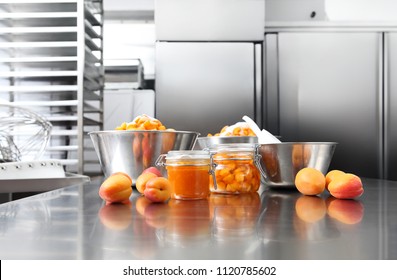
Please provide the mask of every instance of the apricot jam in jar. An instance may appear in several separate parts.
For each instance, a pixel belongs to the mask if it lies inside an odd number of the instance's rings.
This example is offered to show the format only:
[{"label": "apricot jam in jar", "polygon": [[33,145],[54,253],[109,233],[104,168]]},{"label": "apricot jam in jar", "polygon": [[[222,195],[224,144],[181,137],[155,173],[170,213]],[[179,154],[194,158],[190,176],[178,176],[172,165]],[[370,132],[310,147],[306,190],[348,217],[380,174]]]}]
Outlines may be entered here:
[{"label": "apricot jam in jar", "polygon": [[215,181],[210,180],[210,192],[234,194],[255,192],[259,190],[261,176],[259,171],[255,164],[255,148],[250,144],[219,144],[211,150],[211,158],[214,168]]},{"label": "apricot jam in jar", "polygon": [[[170,151],[165,155],[161,155],[157,161],[157,164],[165,166],[171,186],[171,198],[174,199],[189,200],[206,199],[209,195],[210,191],[209,190],[210,172],[211,168],[210,163],[210,155],[208,151],[184,150],[179,150],[177,151]],[[161,161],[165,159],[165,163]]]}]

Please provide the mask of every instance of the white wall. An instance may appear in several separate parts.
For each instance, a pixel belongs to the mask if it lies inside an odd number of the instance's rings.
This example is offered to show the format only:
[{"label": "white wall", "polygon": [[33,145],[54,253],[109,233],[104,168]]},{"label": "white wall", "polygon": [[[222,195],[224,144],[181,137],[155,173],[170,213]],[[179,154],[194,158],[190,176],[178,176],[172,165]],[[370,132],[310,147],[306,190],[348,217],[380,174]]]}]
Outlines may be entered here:
[{"label": "white wall", "polygon": [[139,58],[143,64],[145,79],[153,79],[155,74],[155,51],[154,47],[155,41],[154,14],[154,0],[104,0],[104,59],[134,59]]},{"label": "white wall", "polygon": [[111,11],[118,10],[122,11],[129,10],[154,10],[154,0],[103,0],[104,10],[107,11]]}]

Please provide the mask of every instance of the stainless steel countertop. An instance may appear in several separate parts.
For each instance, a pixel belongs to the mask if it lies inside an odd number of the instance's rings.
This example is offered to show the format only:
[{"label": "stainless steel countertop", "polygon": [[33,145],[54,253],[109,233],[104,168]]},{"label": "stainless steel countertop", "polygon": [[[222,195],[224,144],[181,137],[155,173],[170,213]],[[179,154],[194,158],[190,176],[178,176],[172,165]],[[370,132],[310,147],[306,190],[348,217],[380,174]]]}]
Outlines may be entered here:
[{"label": "stainless steel countertop", "polygon": [[171,201],[167,204],[151,204],[145,206],[142,199],[135,190],[130,205],[105,205],[98,195],[98,189],[103,179],[99,178],[85,184],[68,187],[0,205],[0,259],[205,259],[372,259],[397,259],[397,182],[363,178],[365,192],[358,200],[333,200],[326,194],[320,198],[303,196],[295,191],[275,191],[263,187],[261,191],[251,196],[212,196],[209,200],[193,201]]}]

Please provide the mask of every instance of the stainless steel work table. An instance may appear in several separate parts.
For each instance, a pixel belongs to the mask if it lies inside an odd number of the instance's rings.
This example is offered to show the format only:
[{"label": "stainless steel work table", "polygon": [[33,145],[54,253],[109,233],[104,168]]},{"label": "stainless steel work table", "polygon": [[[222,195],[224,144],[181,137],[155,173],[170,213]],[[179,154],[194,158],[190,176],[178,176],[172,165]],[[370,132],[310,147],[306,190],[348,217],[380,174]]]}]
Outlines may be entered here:
[{"label": "stainless steel work table", "polygon": [[295,191],[277,191],[264,188],[254,196],[214,196],[207,200],[195,201],[171,201],[167,204],[157,204],[145,205],[135,189],[129,205],[105,205],[98,195],[98,189],[103,179],[99,178],[82,185],[71,186],[0,205],[0,259],[205,259],[371,259],[397,259],[397,182],[363,178],[365,193],[357,200],[332,201],[326,193],[320,198],[302,196]]}]

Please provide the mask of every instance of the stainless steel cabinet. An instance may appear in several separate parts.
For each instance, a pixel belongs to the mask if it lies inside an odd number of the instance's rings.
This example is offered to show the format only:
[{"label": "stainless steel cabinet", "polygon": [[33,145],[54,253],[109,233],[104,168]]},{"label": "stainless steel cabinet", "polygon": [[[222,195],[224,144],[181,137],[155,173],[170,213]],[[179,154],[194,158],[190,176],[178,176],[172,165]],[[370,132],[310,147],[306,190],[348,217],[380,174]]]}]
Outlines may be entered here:
[{"label": "stainless steel cabinet", "polygon": [[[277,35],[269,34],[266,38],[266,45],[270,47],[266,52],[267,90],[266,107],[271,113],[266,116],[266,121],[276,134],[281,135],[283,141],[334,141],[339,142],[330,168],[336,168],[370,177],[381,177],[383,164],[382,158],[383,142],[383,132],[382,123],[383,119],[382,58],[382,33],[374,32],[281,32]],[[394,43],[395,38],[390,38],[390,44]],[[271,65],[272,61],[278,65]]]},{"label": "stainless steel cabinet", "polygon": [[265,17],[265,0],[165,0],[155,0],[156,39],[162,41],[263,41],[263,36]]},{"label": "stainless steel cabinet", "polygon": [[205,136],[209,133],[219,132],[223,126],[232,124],[241,120],[242,116],[247,115],[254,119],[255,111],[256,97],[261,95],[261,77],[257,77],[256,73],[260,73],[262,45],[248,42],[243,43],[211,42],[180,42],[176,43],[168,42],[156,42],[156,115],[166,126],[181,130],[194,130]]},{"label": "stainless steel cabinet", "polygon": [[385,167],[384,178],[392,180],[397,180],[397,107],[397,36],[397,32],[387,32],[385,35],[385,63],[384,68],[385,78],[384,76],[385,83],[384,87],[385,97],[384,130],[385,137],[384,140],[384,165]]}]

